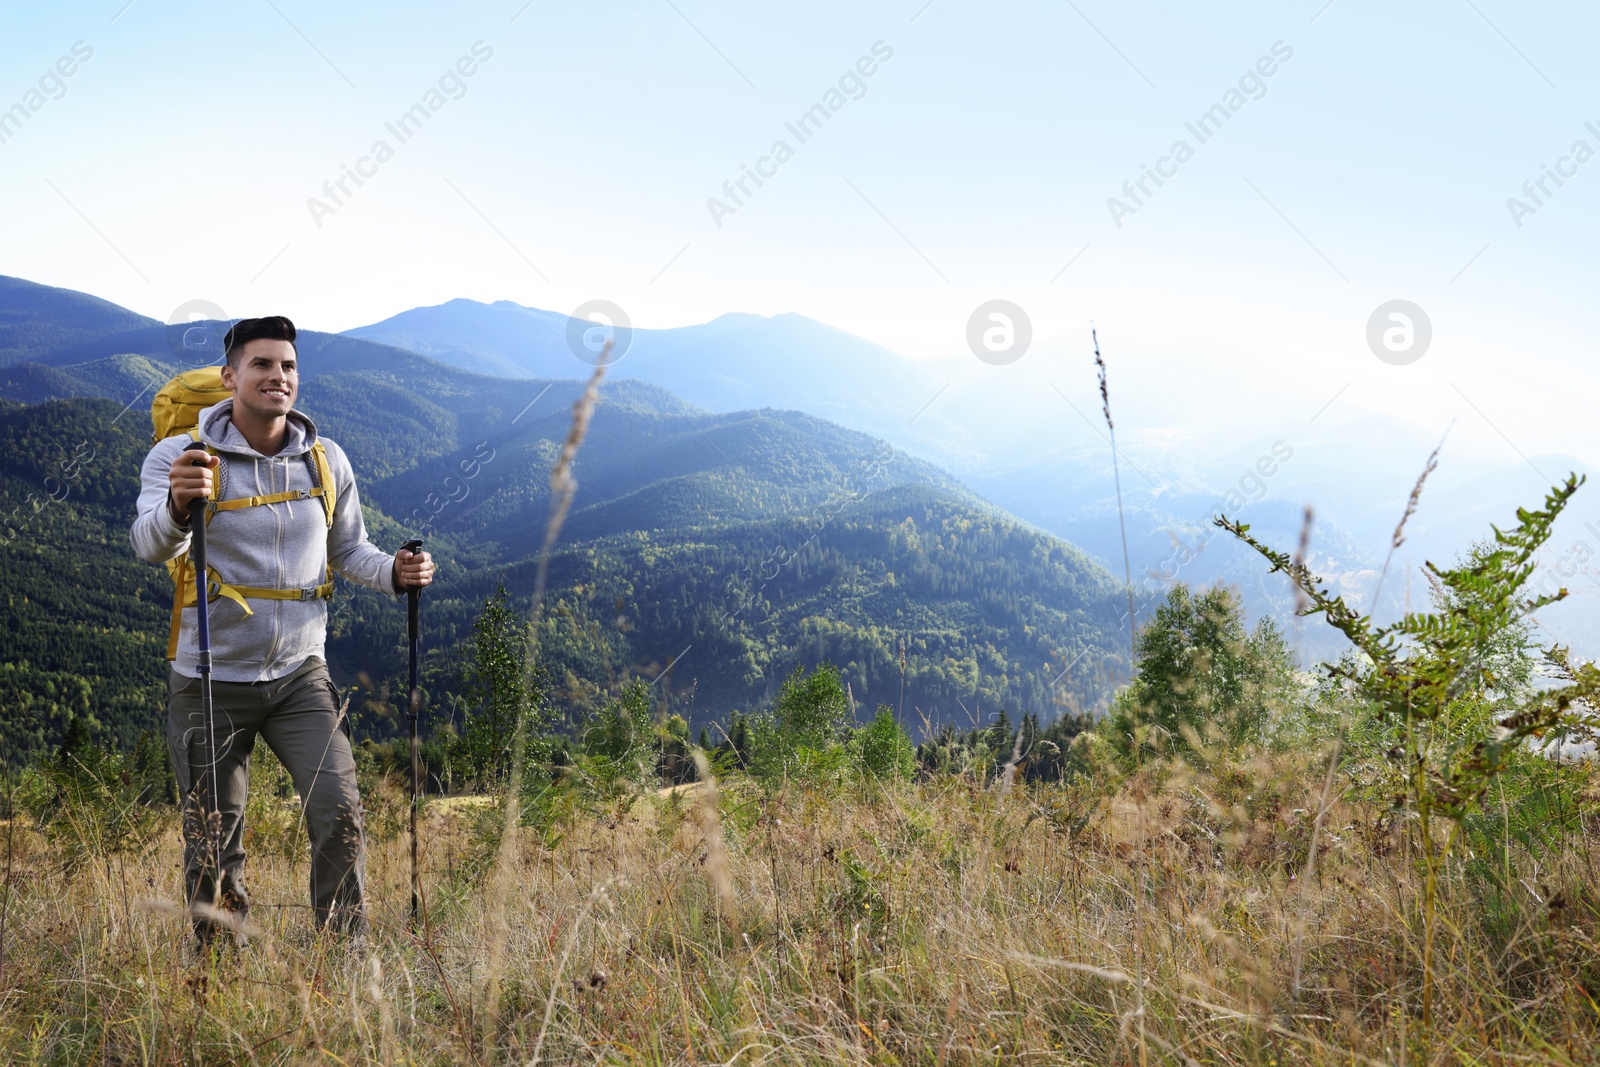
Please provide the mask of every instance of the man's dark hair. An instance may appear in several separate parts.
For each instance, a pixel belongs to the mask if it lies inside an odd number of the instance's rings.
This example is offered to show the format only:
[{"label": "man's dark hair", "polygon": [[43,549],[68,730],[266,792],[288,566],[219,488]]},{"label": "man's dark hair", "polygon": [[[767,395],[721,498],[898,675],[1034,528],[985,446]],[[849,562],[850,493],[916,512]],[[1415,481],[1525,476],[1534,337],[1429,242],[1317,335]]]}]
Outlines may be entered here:
[{"label": "man's dark hair", "polygon": [[[229,329],[225,337],[225,356],[229,365],[237,369],[237,362],[245,345],[252,340],[267,339],[289,341],[293,346],[298,332],[291,320],[283,316],[241,319]],[[296,356],[299,349],[295,346]]]}]

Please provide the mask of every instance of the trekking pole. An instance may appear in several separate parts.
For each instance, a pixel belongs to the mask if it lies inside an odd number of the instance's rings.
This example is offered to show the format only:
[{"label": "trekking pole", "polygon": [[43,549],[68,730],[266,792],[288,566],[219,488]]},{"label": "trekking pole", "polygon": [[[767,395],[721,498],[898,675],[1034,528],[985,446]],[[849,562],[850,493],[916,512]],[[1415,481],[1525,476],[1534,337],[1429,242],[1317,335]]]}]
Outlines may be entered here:
[{"label": "trekking pole", "polygon": [[[410,743],[411,771],[409,827],[410,831],[411,919],[414,926],[421,915],[421,902],[418,863],[417,820],[421,783],[418,727],[420,704],[420,696],[417,682],[418,664],[420,588],[413,586],[408,589],[407,598],[409,653],[409,704],[408,719]],[[402,544],[402,550],[417,554],[423,543],[422,539],[411,539]]]},{"label": "trekking pole", "polygon": [[[222,874],[221,857],[221,841],[222,837],[214,712],[211,681],[212,670],[209,627],[208,574],[205,513],[208,502],[206,497],[197,497],[190,502],[191,564],[195,572],[197,620],[197,655],[209,785],[206,794],[207,803],[206,818],[208,839],[211,845],[213,871],[212,908],[220,907]],[[193,460],[193,466],[209,466],[208,460]]]}]

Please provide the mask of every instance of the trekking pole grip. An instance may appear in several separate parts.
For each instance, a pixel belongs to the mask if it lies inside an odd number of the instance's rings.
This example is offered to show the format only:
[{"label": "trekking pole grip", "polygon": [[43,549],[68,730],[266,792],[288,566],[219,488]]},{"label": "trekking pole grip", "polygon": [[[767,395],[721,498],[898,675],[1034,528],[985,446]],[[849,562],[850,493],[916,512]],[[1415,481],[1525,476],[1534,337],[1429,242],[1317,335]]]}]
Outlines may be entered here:
[{"label": "trekking pole grip", "polygon": [[[407,588],[408,604],[408,639],[413,642],[418,639],[419,625],[419,610],[420,588],[413,586]],[[405,542],[401,547],[401,551],[407,551],[414,554],[420,551],[423,541],[418,537]]]},{"label": "trekking pole grip", "polygon": [[[191,557],[195,572],[197,611],[197,637],[199,666],[202,674],[209,676],[211,664],[209,624],[209,615],[205,602],[207,591],[208,567],[205,514],[209,502],[207,497],[199,496],[190,501],[189,508],[191,539]],[[209,460],[195,459],[190,464],[196,467],[209,467]]]},{"label": "trekking pole grip", "polygon": [[[202,495],[194,498],[189,502],[188,511],[196,547],[202,554],[204,550],[204,525],[202,521],[206,507],[209,502],[208,498]],[[209,466],[208,460],[196,459],[190,462],[190,466],[204,468]]]}]

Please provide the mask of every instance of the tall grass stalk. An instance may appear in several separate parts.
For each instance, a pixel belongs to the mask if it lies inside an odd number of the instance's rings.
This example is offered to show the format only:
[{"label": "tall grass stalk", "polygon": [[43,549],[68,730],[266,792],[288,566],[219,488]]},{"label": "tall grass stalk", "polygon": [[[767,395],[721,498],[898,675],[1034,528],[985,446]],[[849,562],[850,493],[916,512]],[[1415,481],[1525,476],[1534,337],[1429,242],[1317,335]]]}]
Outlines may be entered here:
[{"label": "tall grass stalk", "polygon": [[[706,850],[705,872],[716,893],[722,914],[731,918],[735,914],[736,896],[731,876],[731,868],[723,837],[719,807],[719,792],[713,771],[704,752],[697,748],[694,755],[700,789],[698,806]],[[776,894],[776,879],[774,875],[774,891]]]},{"label": "tall grass stalk", "polygon": [[1108,427],[1113,461],[1113,468],[1122,550],[1124,561],[1130,635],[1130,669],[1136,669],[1137,651],[1135,628],[1133,587],[1131,577],[1131,564],[1120,483],[1119,461],[1115,437],[1114,423],[1110,409],[1106,365],[1102,358],[1095,329],[1091,322],[1091,335],[1100,393],[1102,397],[1104,418]]},{"label": "tall grass stalk", "polygon": [[0,886],[0,892],[4,892],[4,899],[0,901],[0,989],[4,989],[8,925],[12,901],[13,865],[16,852],[15,833],[17,816],[15,808],[15,787],[9,762],[0,762],[0,774],[4,775],[6,787],[5,815],[6,819],[7,851],[3,882]]},{"label": "tall grass stalk", "polygon": [[[488,917],[493,930],[486,962],[488,979],[484,1027],[484,1046],[492,1051],[499,1024],[500,981],[509,931],[509,914],[520,850],[517,832],[522,802],[522,777],[526,751],[530,708],[519,713],[513,735],[511,767],[504,800],[501,832],[490,885]],[[572,470],[578,452],[585,439],[599,398],[599,388],[609,364],[612,342],[609,338],[584,389],[573,405],[570,428],[550,475],[551,500],[545,532],[538,559],[527,643],[523,658],[523,692],[533,692],[539,664],[539,636],[551,554],[579,486]]]},{"label": "tall grass stalk", "polygon": [[1422,491],[1429,476],[1437,467],[1439,454],[1451,428],[1447,428],[1439,443],[1430,454],[1408,497],[1404,511],[1391,537],[1390,544],[1373,594],[1372,609],[1374,613],[1378,612],[1382,588],[1395,551],[1403,545],[1405,540],[1404,531],[1406,524],[1418,508]]},{"label": "tall grass stalk", "polygon": [[[1314,879],[1316,859],[1324,820],[1331,804],[1337,769],[1344,746],[1348,727],[1349,706],[1345,705],[1341,710],[1338,732],[1333,745],[1313,826],[1311,841],[1299,889],[1301,907],[1296,922],[1292,988],[1296,999],[1300,995],[1304,949],[1304,938],[1308,921],[1305,908],[1306,895]],[[1405,526],[1416,511],[1427,479],[1437,466],[1439,454],[1449,431],[1450,427],[1429,456],[1408,497],[1406,505],[1390,540],[1390,546],[1373,595],[1373,612],[1377,610],[1382,587],[1394,553],[1404,542]],[[1306,505],[1300,540],[1288,574],[1308,574],[1309,543],[1314,512],[1311,506]],[[1295,613],[1297,620],[1307,613],[1311,603],[1303,584],[1291,578],[1295,599]]]}]

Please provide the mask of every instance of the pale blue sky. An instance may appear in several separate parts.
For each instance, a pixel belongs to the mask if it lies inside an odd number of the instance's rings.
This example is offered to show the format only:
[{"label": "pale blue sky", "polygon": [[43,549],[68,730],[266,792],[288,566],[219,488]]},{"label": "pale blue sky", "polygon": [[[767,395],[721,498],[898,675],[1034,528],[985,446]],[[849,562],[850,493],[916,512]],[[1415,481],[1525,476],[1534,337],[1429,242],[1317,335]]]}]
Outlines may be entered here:
[{"label": "pale blue sky", "polygon": [[[920,359],[959,358],[970,373],[1045,372],[1067,358],[1081,372],[1087,321],[1095,318],[1122,380],[1174,424],[1201,435],[1335,400],[1329,419],[1396,412],[1433,431],[1458,416],[1456,440],[1489,456],[1564,450],[1595,458],[1595,252],[1600,220],[1600,159],[1587,163],[1517,228],[1505,202],[1582,139],[1600,152],[1593,7],[1462,0],[1396,5],[1360,0],[1230,4],[1204,13],[1187,4],[896,2],[737,4],[692,0],[314,6],[303,0],[110,3],[7,7],[0,15],[0,109],[16,103],[79,40],[94,54],[0,149],[6,214],[0,272],[92,292],[158,318],[188,299],[211,299],[234,315],[286,313],[308,328],[341,330],[458,296],[568,310],[593,297],[614,300],[646,327],[701,322],[725,311],[802,312]],[[1012,368],[987,368],[965,353],[966,317],[989,298],[1012,299],[1033,317],[1036,349]],[[1395,297],[1419,303],[1434,322],[1432,349],[1410,367],[1381,364],[1363,340],[1368,315]],[[480,40],[494,53],[405,145],[385,129]],[[1294,53],[1205,145],[1184,129],[1279,43]],[[784,130],[880,42],[894,53],[805,145]],[[1118,229],[1105,203],[1183,137],[1196,154]],[[795,152],[719,229],[705,203],[783,137]],[[381,137],[395,153],[319,228],[306,204]]]}]

